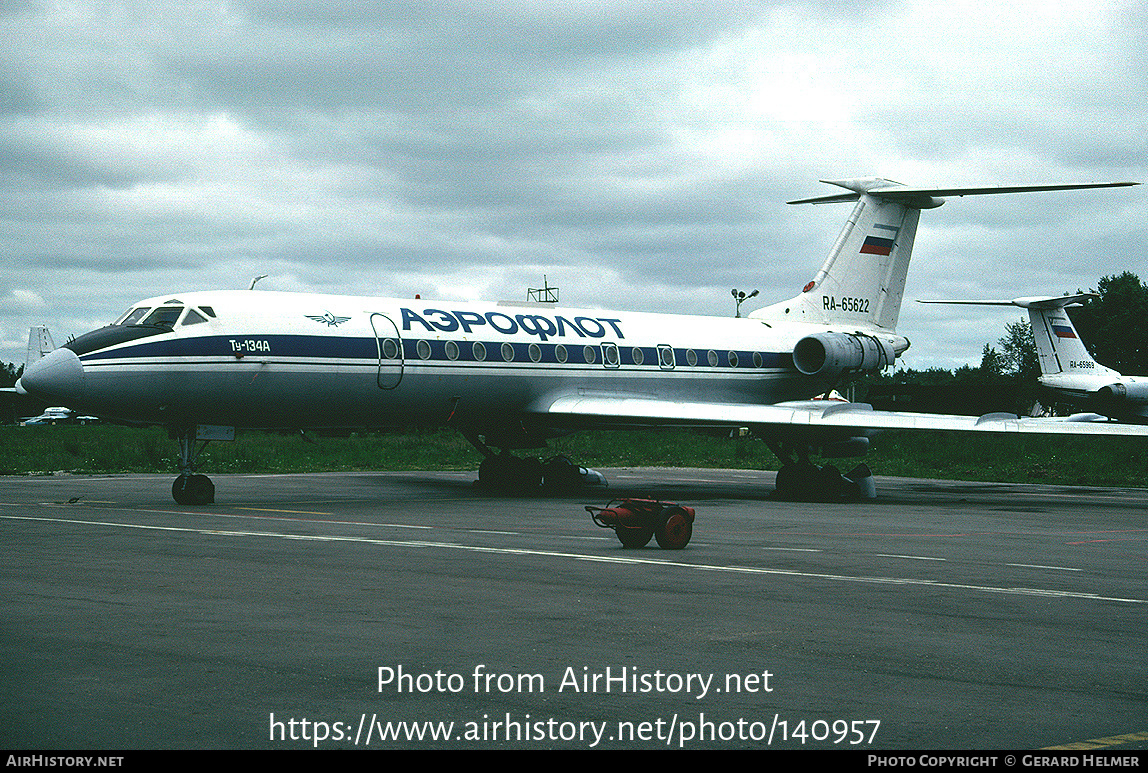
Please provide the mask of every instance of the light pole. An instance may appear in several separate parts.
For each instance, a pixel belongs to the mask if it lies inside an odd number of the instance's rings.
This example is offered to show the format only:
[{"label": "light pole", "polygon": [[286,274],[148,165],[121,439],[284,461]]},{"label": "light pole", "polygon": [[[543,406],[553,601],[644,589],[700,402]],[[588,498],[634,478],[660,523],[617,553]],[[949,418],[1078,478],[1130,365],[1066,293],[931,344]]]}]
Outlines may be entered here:
[{"label": "light pole", "polygon": [[735,317],[740,319],[740,308],[742,303],[747,300],[757,296],[759,291],[755,289],[747,295],[744,291],[733,289],[731,292],[736,304],[736,310]]}]

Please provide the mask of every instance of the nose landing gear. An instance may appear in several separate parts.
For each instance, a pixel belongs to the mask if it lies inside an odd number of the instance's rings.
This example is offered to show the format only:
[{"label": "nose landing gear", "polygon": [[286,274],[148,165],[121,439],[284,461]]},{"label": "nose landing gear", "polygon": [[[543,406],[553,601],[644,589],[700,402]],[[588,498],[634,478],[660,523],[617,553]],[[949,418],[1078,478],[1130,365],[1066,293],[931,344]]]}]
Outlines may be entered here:
[{"label": "nose landing gear", "polygon": [[[208,476],[196,473],[196,463],[200,454],[211,440],[234,440],[234,428],[189,425],[172,429],[172,435],[179,443],[179,477],[172,483],[172,497],[179,505],[201,505],[214,503],[215,489],[214,485]],[[202,441],[197,448],[196,441]]]}]

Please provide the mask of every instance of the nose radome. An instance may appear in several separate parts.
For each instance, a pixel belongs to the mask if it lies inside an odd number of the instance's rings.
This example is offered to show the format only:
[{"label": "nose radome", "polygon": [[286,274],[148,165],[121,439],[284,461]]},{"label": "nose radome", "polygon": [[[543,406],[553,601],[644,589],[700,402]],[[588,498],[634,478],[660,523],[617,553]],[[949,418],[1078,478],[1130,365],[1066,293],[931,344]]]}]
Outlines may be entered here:
[{"label": "nose radome", "polygon": [[57,403],[70,406],[83,400],[85,382],[83,366],[76,354],[68,348],[58,348],[30,365],[18,381],[17,387],[34,396],[55,404]]}]

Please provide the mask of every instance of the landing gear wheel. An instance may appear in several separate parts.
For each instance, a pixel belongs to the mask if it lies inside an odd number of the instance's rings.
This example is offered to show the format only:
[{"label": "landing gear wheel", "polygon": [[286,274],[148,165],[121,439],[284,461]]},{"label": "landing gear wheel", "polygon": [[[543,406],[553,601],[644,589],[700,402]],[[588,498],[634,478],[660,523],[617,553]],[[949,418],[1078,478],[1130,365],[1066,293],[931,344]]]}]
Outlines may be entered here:
[{"label": "landing gear wheel", "polygon": [[875,481],[869,467],[865,463],[859,464],[845,476],[855,484],[857,490],[858,498],[862,500],[871,500],[876,498],[876,490]]},{"label": "landing gear wheel", "polygon": [[515,470],[518,477],[517,484],[524,490],[529,492],[536,491],[542,484],[544,473],[544,468],[541,460],[535,457],[529,457],[516,460]]},{"label": "landing gear wheel", "polygon": [[818,480],[820,476],[820,469],[809,461],[805,460],[785,463],[777,473],[775,487],[775,493],[780,499],[801,501],[810,499],[818,489]]},{"label": "landing gear wheel", "polygon": [[197,459],[211,439],[203,439],[202,444],[196,447],[197,433],[195,424],[171,428],[172,435],[179,443],[179,466],[180,476],[172,483],[172,497],[179,505],[201,505],[214,503],[215,487],[209,478],[195,472]]},{"label": "landing gear wheel", "polygon": [[534,492],[541,486],[543,475],[543,465],[538,458],[520,458],[508,455],[491,455],[484,458],[479,467],[479,484],[493,490]]},{"label": "landing gear wheel", "polygon": [[214,503],[215,486],[207,476],[196,474],[187,476],[181,476],[174,481],[172,487],[172,496],[177,503],[183,505],[201,505]]},{"label": "landing gear wheel", "polygon": [[669,507],[664,512],[665,520],[654,532],[658,545],[663,549],[683,549],[689,542],[692,535],[692,519],[681,507]]},{"label": "landing gear wheel", "polygon": [[649,542],[655,531],[651,525],[644,527],[617,527],[615,532],[624,549],[637,549],[644,548]]},{"label": "landing gear wheel", "polygon": [[860,464],[844,476],[833,464],[819,468],[806,460],[786,463],[777,473],[774,498],[786,501],[811,502],[854,502],[876,498],[876,487],[870,470],[866,465]]},{"label": "landing gear wheel", "polygon": [[542,485],[552,491],[569,491],[574,490],[583,485],[583,478],[577,465],[564,455],[557,455],[543,463],[543,476]]}]

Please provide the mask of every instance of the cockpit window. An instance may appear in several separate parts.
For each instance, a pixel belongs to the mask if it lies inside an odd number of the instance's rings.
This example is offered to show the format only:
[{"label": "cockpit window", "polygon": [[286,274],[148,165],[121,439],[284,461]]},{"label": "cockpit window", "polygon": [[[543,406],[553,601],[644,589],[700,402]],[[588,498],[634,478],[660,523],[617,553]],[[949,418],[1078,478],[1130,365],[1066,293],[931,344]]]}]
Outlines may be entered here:
[{"label": "cockpit window", "polygon": [[203,323],[207,322],[207,319],[201,314],[194,309],[189,309],[181,324],[185,326]]},{"label": "cockpit window", "polygon": [[183,306],[173,307],[166,307],[166,306],[154,310],[151,314],[147,316],[141,324],[161,327],[172,328],[183,311]]},{"label": "cockpit window", "polygon": [[138,324],[140,320],[149,311],[148,307],[143,307],[130,310],[115,324],[120,325],[133,325]]}]

